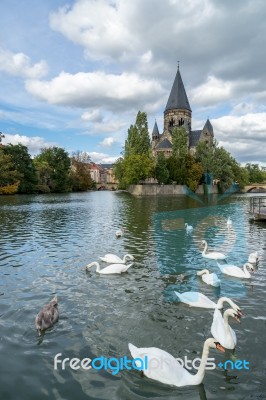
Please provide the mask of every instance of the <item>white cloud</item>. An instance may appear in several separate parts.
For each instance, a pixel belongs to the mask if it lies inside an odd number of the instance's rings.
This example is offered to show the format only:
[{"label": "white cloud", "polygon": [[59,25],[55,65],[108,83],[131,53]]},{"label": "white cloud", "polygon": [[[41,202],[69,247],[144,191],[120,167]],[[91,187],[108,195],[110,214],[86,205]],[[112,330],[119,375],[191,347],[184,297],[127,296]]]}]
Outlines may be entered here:
[{"label": "white cloud", "polygon": [[120,157],[118,156],[112,157],[105,153],[94,152],[90,152],[89,154],[91,158],[92,161],[99,164],[100,162],[101,164],[108,163],[113,163]]},{"label": "white cloud", "polygon": [[29,152],[32,156],[38,154],[42,148],[48,147],[57,146],[57,144],[52,142],[46,142],[44,138],[36,136],[34,137],[29,137],[24,135],[16,134],[11,134],[5,133],[5,138],[1,140],[3,144],[11,144],[15,145],[17,144],[21,144],[27,147]]},{"label": "white cloud", "polygon": [[81,118],[83,121],[96,122],[101,122],[103,120],[103,116],[100,110],[98,109],[90,111],[88,111],[84,112],[81,116]]},{"label": "white cloud", "polygon": [[106,138],[101,142],[100,143],[101,146],[106,147],[110,147],[114,144],[115,140],[113,137],[108,137]]},{"label": "white cloud", "polygon": [[24,78],[32,78],[30,79],[40,78],[46,75],[48,71],[47,63],[43,60],[37,63],[32,65],[31,61],[29,57],[23,53],[13,53],[0,47],[0,70],[6,73],[11,75],[20,76]]},{"label": "white cloud", "polygon": [[139,106],[140,107],[147,103],[152,102],[154,98],[162,95],[163,91],[161,85],[154,80],[143,79],[135,73],[109,74],[98,71],[99,72],[86,73],[82,72],[75,74],[61,72],[60,75],[50,81],[32,80],[26,82],[26,89],[34,96],[51,104],[65,105],[75,107],[102,107],[115,110],[123,108]]}]

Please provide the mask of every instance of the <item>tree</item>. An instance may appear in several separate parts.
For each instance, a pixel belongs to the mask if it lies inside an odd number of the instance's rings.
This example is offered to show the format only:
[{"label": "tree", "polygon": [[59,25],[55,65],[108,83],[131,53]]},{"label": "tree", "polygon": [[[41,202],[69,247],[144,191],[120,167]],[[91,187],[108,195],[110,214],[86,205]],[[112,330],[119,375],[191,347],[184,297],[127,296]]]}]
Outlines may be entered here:
[{"label": "tree", "polygon": [[163,152],[162,154],[161,152],[160,152],[157,158],[157,161],[155,167],[155,178],[159,181],[157,182],[161,184],[165,184],[168,182],[169,176],[169,172],[167,168],[167,162]]},{"label": "tree", "polygon": [[41,153],[35,157],[35,165],[38,165],[42,167],[42,171],[45,175],[46,182],[48,187],[51,192],[67,192],[71,190],[70,179],[70,170],[71,162],[70,158],[65,150],[58,147],[42,148]]},{"label": "tree", "polygon": [[71,159],[71,174],[72,190],[75,191],[86,191],[91,188],[94,187],[94,183],[91,177],[90,170],[90,160],[91,162],[89,155],[85,152],[76,151],[78,152],[74,153]]},{"label": "tree", "polygon": [[181,161],[181,163],[183,162],[185,158],[188,153],[188,136],[186,131],[184,127],[176,128],[176,126],[173,130],[172,137],[172,145],[173,143],[172,152],[173,156],[177,159]]},{"label": "tree", "polygon": [[12,194],[18,191],[19,181],[20,177],[21,179],[21,174],[17,171],[16,170],[14,164],[12,160],[12,156],[8,154],[4,154],[3,150],[0,149],[0,193],[4,193],[8,194],[8,188],[10,189],[11,185],[16,190],[12,190]]},{"label": "tree", "polygon": [[146,155],[150,154],[150,141],[148,129],[147,114],[139,111],[137,115],[135,124],[130,126],[128,130],[128,136],[125,143],[125,157],[129,155],[142,154]]},{"label": "tree", "polygon": [[252,183],[260,183],[264,182],[265,179],[263,171],[258,164],[254,164],[248,163],[244,166],[247,171],[249,175],[249,182]]},{"label": "tree", "polygon": [[28,152],[28,148],[21,144],[14,145],[10,144],[3,147],[2,150],[6,155],[10,155],[15,169],[20,175],[20,181],[18,189],[18,193],[34,193],[36,189],[37,179],[36,171],[32,160]]},{"label": "tree", "polygon": [[120,158],[114,165],[114,173],[116,177],[119,181],[119,188],[127,188],[131,184],[137,184],[140,180],[144,180],[149,177],[153,176],[154,164],[153,160],[149,157],[145,155],[135,154],[137,155],[130,155],[124,158],[125,159]]},{"label": "tree", "polygon": [[186,158],[186,172],[187,170],[185,182],[186,184],[192,191],[196,191],[203,173],[203,168],[201,164],[196,162],[195,161],[194,157],[188,154]]}]

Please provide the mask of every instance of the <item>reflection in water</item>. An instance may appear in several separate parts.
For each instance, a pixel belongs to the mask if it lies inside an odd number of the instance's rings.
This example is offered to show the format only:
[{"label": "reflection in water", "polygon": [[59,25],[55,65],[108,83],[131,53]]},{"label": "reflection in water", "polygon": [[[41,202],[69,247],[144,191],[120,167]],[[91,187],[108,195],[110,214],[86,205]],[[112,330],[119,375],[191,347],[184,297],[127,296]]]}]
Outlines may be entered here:
[{"label": "reflection in water", "polygon": [[[266,390],[264,373],[265,323],[265,224],[250,223],[247,215],[248,205],[247,196],[231,197],[221,205],[215,204],[215,197],[210,198],[211,207],[207,208],[202,197],[202,204],[195,199],[182,196],[175,197],[135,198],[124,193],[93,192],[79,194],[0,197],[0,331],[0,354],[5,363],[0,364],[0,398],[36,400],[41,399],[144,399],[211,399],[222,400],[233,386],[235,398],[251,399],[255,391],[258,397]],[[58,352],[69,358],[117,357],[130,356],[127,343],[131,342],[140,347],[159,347],[178,357],[199,357],[206,336],[209,332],[213,316],[213,310],[194,309],[178,302],[176,296],[172,298],[174,289],[180,292],[198,290],[214,301],[225,294],[240,304],[245,314],[240,325],[234,326],[238,341],[235,357],[249,361],[251,371],[224,371],[219,368],[206,373],[203,385],[196,387],[174,388],[141,377],[137,371],[121,371],[116,377],[109,371],[73,371],[69,369],[54,371],[53,359]],[[228,263],[239,265],[246,261],[246,254],[258,249],[263,250],[262,259],[250,282],[222,276],[215,262],[207,261],[207,268],[218,274],[222,283],[220,288],[210,287],[197,278],[197,272],[205,267],[199,244],[202,239],[208,240],[210,247],[229,252]],[[120,255],[130,253],[136,257],[136,263],[122,276],[100,276],[96,274],[86,274],[85,266],[93,261],[100,261],[98,257],[108,253]],[[60,318],[57,324],[39,340],[34,325],[34,319],[38,311],[54,294],[58,295],[60,306]],[[115,239],[115,231],[122,226],[126,228],[124,237]],[[195,227],[193,234],[187,236],[184,221]],[[226,223],[229,214],[233,222],[233,231],[227,232]],[[216,363],[224,361],[223,356],[213,351]]]}]

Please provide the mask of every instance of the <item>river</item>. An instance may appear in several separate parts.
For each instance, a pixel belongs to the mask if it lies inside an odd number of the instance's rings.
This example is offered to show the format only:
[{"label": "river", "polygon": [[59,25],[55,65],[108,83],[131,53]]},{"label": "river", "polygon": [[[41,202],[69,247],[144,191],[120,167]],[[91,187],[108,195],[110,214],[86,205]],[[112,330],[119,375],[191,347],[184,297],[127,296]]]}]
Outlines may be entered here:
[{"label": "river", "polygon": [[[202,198],[191,196],[136,198],[126,193],[104,192],[91,192],[76,194],[0,196],[0,376],[0,400],[89,399],[137,400],[142,399],[186,400],[203,399],[228,400],[266,399],[265,362],[266,335],[266,298],[265,294],[266,270],[266,224],[250,221],[248,212],[249,195]],[[109,370],[74,370],[69,367],[54,369],[54,357],[61,352],[63,358],[131,357],[128,347],[129,341],[138,347],[159,347],[177,357],[194,359],[200,357],[205,338],[210,336],[213,310],[192,308],[178,301],[175,290],[179,292],[198,290],[216,302],[221,295],[231,297],[245,312],[240,324],[231,320],[231,325],[236,333],[238,342],[235,351],[228,350],[223,354],[211,349],[210,357],[215,358],[216,368],[207,371],[201,386],[179,388],[165,385],[141,376],[139,371],[125,369],[116,374]],[[210,248],[228,253],[228,262],[239,265],[247,261],[248,254],[256,250],[260,251],[261,261],[250,279],[223,277],[214,261],[205,262],[201,255],[201,239],[207,239]],[[85,266],[106,253],[114,253],[121,256],[127,253],[133,254],[136,261],[124,275],[101,276],[92,269],[86,272]],[[34,324],[35,317],[43,305],[49,302],[55,293],[58,297],[60,317],[58,323],[39,338]],[[214,288],[202,282],[195,274],[206,266],[220,276],[221,288]],[[249,369],[220,368],[217,364],[229,359],[247,361]],[[124,236],[118,240],[114,234],[119,227],[125,227]],[[194,225],[193,234],[188,234],[183,226],[185,222]],[[229,231],[226,226],[228,215],[233,220],[233,228]]]}]

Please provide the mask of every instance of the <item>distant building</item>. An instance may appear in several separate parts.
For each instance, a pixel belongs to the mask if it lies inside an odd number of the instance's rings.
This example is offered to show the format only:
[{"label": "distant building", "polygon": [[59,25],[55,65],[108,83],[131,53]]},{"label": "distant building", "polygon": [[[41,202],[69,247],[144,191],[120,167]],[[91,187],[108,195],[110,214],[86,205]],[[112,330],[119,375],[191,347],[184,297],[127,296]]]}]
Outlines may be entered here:
[{"label": "distant building", "polygon": [[114,174],[113,173],[113,164],[97,164],[91,161],[90,166],[90,171],[91,177],[96,184],[102,184],[103,186],[107,184],[117,184],[118,182],[115,178]]},{"label": "distant building", "polygon": [[167,158],[172,154],[172,134],[175,127],[184,127],[187,133],[188,143],[188,148],[191,154],[195,153],[197,144],[200,140],[206,142],[209,146],[212,145],[214,137],[213,128],[209,120],[207,120],[202,130],[192,130],[191,122],[192,112],[180,73],[179,66],[174,81],[164,113],[164,124],[163,133],[160,135],[156,120],[155,122],[152,134],[152,149],[154,156],[161,152],[163,152]]}]

